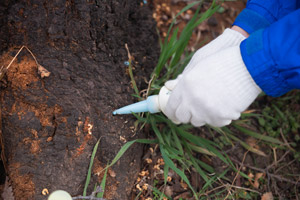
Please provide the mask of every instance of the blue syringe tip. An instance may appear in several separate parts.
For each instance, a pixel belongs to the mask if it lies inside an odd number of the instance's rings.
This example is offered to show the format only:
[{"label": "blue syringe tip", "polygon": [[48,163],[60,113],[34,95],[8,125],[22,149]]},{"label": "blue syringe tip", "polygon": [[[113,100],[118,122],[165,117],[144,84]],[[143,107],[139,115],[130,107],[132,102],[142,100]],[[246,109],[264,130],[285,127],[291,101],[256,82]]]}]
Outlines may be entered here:
[{"label": "blue syringe tip", "polygon": [[149,112],[153,113],[160,112],[159,106],[157,100],[158,96],[156,95],[152,95],[147,98],[147,100],[145,100],[132,104],[125,106],[114,111],[113,110],[113,115],[122,114],[140,113],[143,112]]}]

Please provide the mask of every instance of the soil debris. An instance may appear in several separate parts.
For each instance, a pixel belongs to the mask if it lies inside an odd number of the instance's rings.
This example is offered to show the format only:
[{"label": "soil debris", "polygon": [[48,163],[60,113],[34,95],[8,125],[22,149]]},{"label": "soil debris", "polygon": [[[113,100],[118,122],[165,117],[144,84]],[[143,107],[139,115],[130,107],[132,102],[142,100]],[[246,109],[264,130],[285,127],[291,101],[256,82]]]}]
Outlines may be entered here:
[{"label": "soil debris", "polygon": [[14,197],[21,200],[24,199],[32,199],[34,196],[35,192],[35,186],[32,179],[32,176],[33,175],[22,172],[24,173],[21,172],[22,167],[20,163],[12,163],[8,165],[9,169],[9,173],[10,175],[9,177],[11,181],[14,186],[13,189]]}]

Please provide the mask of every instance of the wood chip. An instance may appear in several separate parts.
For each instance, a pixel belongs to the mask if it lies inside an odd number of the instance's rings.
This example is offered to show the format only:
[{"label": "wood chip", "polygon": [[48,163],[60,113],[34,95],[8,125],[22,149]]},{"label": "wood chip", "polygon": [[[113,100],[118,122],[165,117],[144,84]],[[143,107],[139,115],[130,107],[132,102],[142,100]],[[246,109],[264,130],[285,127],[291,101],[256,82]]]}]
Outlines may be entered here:
[{"label": "wood chip", "polygon": [[45,68],[41,65],[38,65],[38,73],[40,74],[41,78],[48,77],[50,76],[51,72],[50,72]]},{"label": "wood chip", "polygon": [[42,191],[42,193],[44,196],[49,195],[49,192],[47,188],[44,188]]},{"label": "wood chip", "polygon": [[272,193],[270,192],[266,192],[268,193],[264,193],[261,198],[261,200],[273,200],[274,199]]}]

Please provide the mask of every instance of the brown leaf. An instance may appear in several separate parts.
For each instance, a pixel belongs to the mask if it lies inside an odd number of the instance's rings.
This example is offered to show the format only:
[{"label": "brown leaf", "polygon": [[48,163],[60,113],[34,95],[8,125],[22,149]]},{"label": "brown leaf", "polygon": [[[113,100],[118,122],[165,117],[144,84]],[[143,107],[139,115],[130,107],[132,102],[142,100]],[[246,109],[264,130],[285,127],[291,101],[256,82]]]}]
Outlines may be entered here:
[{"label": "brown leaf", "polygon": [[249,151],[250,151],[258,155],[262,156],[267,157],[267,156],[264,152],[260,150],[260,148],[257,144],[257,140],[254,138],[250,137],[246,139],[246,142],[249,146]]},{"label": "brown leaf", "polygon": [[268,193],[264,193],[261,198],[261,200],[273,200],[274,199],[272,193],[270,192],[266,192]]},{"label": "brown leaf", "polygon": [[173,194],[173,188],[169,186],[166,186],[164,193],[168,196],[172,196]]},{"label": "brown leaf", "polygon": [[248,137],[246,140],[246,142],[250,147],[254,148],[259,149],[258,145],[257,144],[257,140],[256,139],[252,137]]},{"label": "brown leaf", "polygon": [[247,114],[250,113],[253,113],[257,111],[258,110],[253,109],[251,110],[247,110],[241,113]]},{"label": "brown leaf", "polygon": [[257,173],[255,176],[255,181],[254,179],[253,187],[257,189],[259,188],[259,179],[264,176],[264,173]]},{"label": "brown leaf", "polygon": [[38,73],[40,74],[41,78],[48,77],[49,77],[51,73],[45,68],[43,66],[39,65],[38,66]]},{"label": "brown leaf", "polygon": [[[254,175],[250,172],[248,175],[250,179],[249,180],[250,184],[255,188],[258,189],[259,187],[259,180],[262,176],[263,178],[265,174],[263,173],[259,173],[255,174],[255,178]],[[254,177],[254,182],[252,182],[252,180]]]}]

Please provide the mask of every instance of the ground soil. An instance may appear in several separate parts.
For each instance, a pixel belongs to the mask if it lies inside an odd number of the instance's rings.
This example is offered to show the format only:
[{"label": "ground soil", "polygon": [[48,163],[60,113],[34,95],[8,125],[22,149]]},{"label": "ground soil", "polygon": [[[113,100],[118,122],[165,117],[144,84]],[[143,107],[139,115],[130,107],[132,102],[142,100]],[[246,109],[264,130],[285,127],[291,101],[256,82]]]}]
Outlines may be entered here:
[{"label": "ground soil", "polygon": [[[1,81],[1,98],[2,138],[5,154],[7,173],[15,199],[45,199],[41,192],[45,189],[51,192],[57,189],[63,189],[67,191],[73,196],[82,194],[85,179],[93,146],[100,139],[100,143],[95,163],[97,169],[103,168],[107,163],[113,159],[119,149],[126,141],[139,137],[143,137],[143,133],[134,134],[132,129],[134,117],[113,117],[111,113],[115,108],[134,102],[133,92],[125,63],[128,59],[125,43],[127,43],[134,60],[134,73],[139,87],[145,87],[144,78],[148,79],[157,60],[159,51],[158,38],[150,7],[137,0],[75,1],[68,0],[62,1],[35,0],[31,1],[7,1],[0,1],[0,21],[1,25],[0,44],[1,66],[7,67],[22,45],[26,45],[32,52],[34,57],[25,49],[18,55]],[[127,199],[137,175],[143,150],[143,145],[134,145],[111,170],[111,175],[108,179],[106,199]],[[49,77],[40,77],[38,63],[51,73]]]}]

